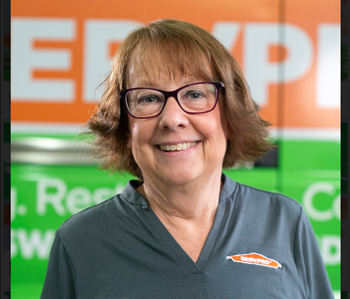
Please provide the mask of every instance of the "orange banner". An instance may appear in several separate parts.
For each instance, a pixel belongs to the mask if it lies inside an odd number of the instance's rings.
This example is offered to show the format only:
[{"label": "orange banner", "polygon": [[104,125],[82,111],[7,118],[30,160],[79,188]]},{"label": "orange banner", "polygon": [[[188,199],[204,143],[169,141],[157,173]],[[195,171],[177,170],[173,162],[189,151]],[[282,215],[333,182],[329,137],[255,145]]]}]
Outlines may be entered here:
[{"label": "orange banner", "polygon": [[250,86],[254,99],[262,108],[262,114],[277,127],[298,128],[339,128],[340,121],[340,3],[331,0],[317,1],[287,0],[283,2],[275,0],[252,1],[230,1],[220,0],[214,1],[192,0],[167,1],[166,4],[153,0],[145,2],[140,0],[120,1],[111,0],[61,1],[40,0],[24,1],[15,0],[11,2],[12,15],[11,40],[12,59],[11,70],[12,123],[83,123],[88,120],[95,107],[100,91],[96,89],[108,73],[112,56],[118,46],[129,32],[144,23],[163,18],[179,19],[193,23],[213,33],[232,53],[240,63]]}]

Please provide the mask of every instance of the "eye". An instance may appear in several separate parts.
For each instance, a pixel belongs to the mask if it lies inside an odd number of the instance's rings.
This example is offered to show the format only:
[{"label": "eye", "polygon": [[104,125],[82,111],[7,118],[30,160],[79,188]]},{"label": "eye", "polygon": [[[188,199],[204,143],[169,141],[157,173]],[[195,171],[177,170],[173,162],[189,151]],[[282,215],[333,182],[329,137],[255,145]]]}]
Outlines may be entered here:
[{"label": "eye", "polygon": [[140,97],[138,100],[138,104],[144,104],[157,103],[162,102],[160,98],[158,96],[154,95],[147,95]]},{"label": "eye", "polygon": [[205,94],[201,92],[197,91],[189,91],[185,94],[185,98],[190,99],[200,99],[206,96],[205,95]]}]

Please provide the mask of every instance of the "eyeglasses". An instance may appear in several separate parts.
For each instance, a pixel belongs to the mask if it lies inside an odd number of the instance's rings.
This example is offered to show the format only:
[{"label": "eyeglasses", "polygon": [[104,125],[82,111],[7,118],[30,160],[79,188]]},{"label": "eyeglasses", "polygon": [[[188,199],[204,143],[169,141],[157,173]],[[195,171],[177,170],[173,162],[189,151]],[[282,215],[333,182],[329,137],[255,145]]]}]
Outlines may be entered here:
[{"label": "eyeglasses", "polygon": [[210,112],[215,108],[218,99],[219,89],[225,87],[223,83],[219,82],[199,82],[197,83],[189,84],[173,91],[167,91],[151,88],[134,88],[120,91],[121,100],[124,99],[128,111],[131,116],[135,118],[143,119],[155,117],[161,114],[166,104],[169,97],[174,97],[183,111],[190,114],[198,114]]}]

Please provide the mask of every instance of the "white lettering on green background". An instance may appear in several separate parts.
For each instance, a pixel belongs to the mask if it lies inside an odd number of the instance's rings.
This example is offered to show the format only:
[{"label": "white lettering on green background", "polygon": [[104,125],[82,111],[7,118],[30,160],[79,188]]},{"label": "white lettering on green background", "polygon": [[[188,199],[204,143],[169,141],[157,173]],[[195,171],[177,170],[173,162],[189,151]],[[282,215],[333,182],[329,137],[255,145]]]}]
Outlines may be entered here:
[{"label": "white lettering on green background", "polygon": [[340,264],[341,253],[341,249],[340,236],[334,235],[324,235],[317,237],[317,238],[323,260],[326,266],[331,266]]},{"label": "white lettering on green background", "polygon": [[90,199],[91,195],[89,191],[85,188],[81,187],[76,187],[69,191],[67,195],[66,203],[68,211],[73,214],[77,213],[82,210],[86,208],[91,204]]},{"label": "white lettering on green background", "polygon": [[[65,210],[62,201],[67,189],[66,185],[64,181],[56,178],[43,178],[38,181],[37,188],[37,208],[36,210],[38,215],[42,215],[46,214],[47,205],[51,204],[54,209],[58,215],[65,216]],[[57,191],[54,193],[48,193],[49,187],[51,189],[53,188]]]},{"label": "white lettering on green background", "polygon": [[[322,222],[329,221],[334,217],[340,220],[340,205],[341,197],[336,188],[331,184],[327,182],[318,182],[309,186],[304,193],[302,197],[302,202],[305,209],[309,217],[314,220]],[[315,196],[320,193],[324,193],[329,195],[333,200],[332,206],[325,210],[320,210],[315,207],[314,202]]]},{"label": "white lettering on green background", "polygon": [[43,232],[38,229],[33,229],[29,231],[23,228],[16,229],[11,229],[11,258],[16,257],[19,253],[23,259],[32,259],[36,257],[43,260],[47,259],[49,255],[53,240],[54,240],[55,230],[47,230]]},{"label": "white lettering on green background", "polygon": [[[114,188],[102,187],[91,190],[82,186],[76,186],[69,188],[66,182],[60,178],[43,178],[36,181],[36,205],[34,208],[38,216],[45,216],[51,209],[59,216],[67,218],[83,209],[106,200],[116,194],[121,193],[125,186],[124,183],[118,182]],[[302,199],[305,210],[311,219],[323,222],[328,221],[334,218],[340,219],[340,195],[336,187],[327,182],[318,182],[308,186],[304,193]],[[39,259],[44,260],[48,258],[54,237],[55,229],[51,229],[43,230],[39,228],[17,228],[11,229],[11,259],[19,255],[24,259]],[[340,236],[334,235],[319,235],[318,240],[319,245],[325,264],[329,266],[340,264]],[[21,194],[21,190],[12,185],[11,190],[11,223],[18,217],[26,216],[29,211],[26,205],[25,195]],[[320,209],[315,206],[316,196],[323,193],[330,197],[330,203],[328,209]]]},{"label": "white lettering on green background", "polygon": [[[38,216],[45,216],[51,208],[59,216],[66,218],[90,206],[100,203],[116,194],[120,194],[126,185],[119,181],[114,188],[101,187],[94,190],[90,190],[82,186],[76,186],[70,189],[64,180],[59,178],[41,178],[36,183],[36,202],[34,210]],[[38,259],[43,260],[47,260],[49,256],[56,229],[51,229],[43,230],[40,228],[31,228],[13,227],[11,230],[11,258],[20,257],[27,260]],[[28,194],[15,186],[11,186],[11,223],[19,217],[27,217],[31,210],[30,204]]]},{"label": "white lettering on green background", "polygon": [[48,207],[53,208],[56,213],[61,216],[69,216],[67,213],[72,215],[84,209],[101,202],[119,193],[124,189],[125,185],[119,182],[114,189],[104,187],[98,188],[92,192],[87,188],[80,186],[75,187],[69,190],[66,183],[62,179],[56,178],[44,178],[37,181],[37,196],[36,211],[39,216],[46,215]]}]

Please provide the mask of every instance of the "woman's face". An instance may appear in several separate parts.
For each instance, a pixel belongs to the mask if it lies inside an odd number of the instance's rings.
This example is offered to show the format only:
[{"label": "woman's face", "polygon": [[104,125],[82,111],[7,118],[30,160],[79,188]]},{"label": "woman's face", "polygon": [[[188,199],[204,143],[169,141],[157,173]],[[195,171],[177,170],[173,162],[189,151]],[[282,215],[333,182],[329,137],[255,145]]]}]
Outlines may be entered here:
[{"label": "woman's face", "polygon": [[[182,111],[175,98],[170,97],[160,115],[149,119],[137,119],[129,116],[129,137],[126,146],[131,149],[135,160],[142,172],[145,181],[150,180],[155,183],[160,182],[174,185],[187,183],[196,180],[203,183],[207,182],[210,177],[215,174],[221,175],[223,159],[226,151],[227,135],[227,121],[223,113],[221,113],[220,100],[214,110],[207,113],[192,115]],[[153,65],[146,65],[149,74],[145,74],[142,68],[133,59],[129,66],[127,88],[148,87],[169,91],[177,89],[188,84],[204,81],[203,78],[198,78],[191,76],[183,76],[179,74],[173,79],[169,77],[167,72],[161,70]],[[185,150],[163,151],[160,146],[185,144],[191,146]]]}]

